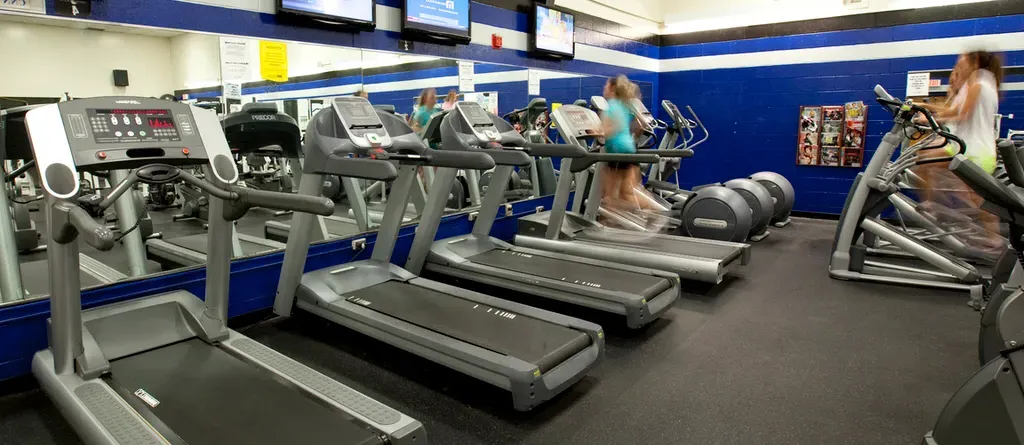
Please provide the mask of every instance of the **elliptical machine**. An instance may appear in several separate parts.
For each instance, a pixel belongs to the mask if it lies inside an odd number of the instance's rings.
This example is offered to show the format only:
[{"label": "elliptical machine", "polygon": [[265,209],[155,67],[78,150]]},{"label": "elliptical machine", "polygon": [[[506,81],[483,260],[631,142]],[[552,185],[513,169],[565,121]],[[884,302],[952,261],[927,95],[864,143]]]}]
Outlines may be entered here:
[{"label": "elliptical machine", "polygon": [[[1024,444],[1024,289],[1019,286],[1003,286],[1005,293],[1001,305],[992,299],[984,314],[980,342],[985,340],[985,318],[995,320],[988,335],[996,340],[990,351],[995,352],[994,357],[983,365],[950,399],[941,413],[932,431],[926,434],[923,443],[927,445]],[[1024,198],[1008,186],[997,180],[961,154],[955,157],[949,169],[986,200],[981,207],[999,216],[1010,224],[1011,244],[1020,253],[1024,247]],[[1015,162],[1013,168],[1020,169],[1019,157],[1012,161],[1004,158],[1005,163]],[[1024,264],[1023,256],[1017,270]]]},{"label": "elliptical machine", "polygon": [[[709,186],[725,187],[736,192],[745,200],[751,212],[751,227],[747,237],[749,241],[760,241],[770,234],[768,230],[774,210],[775,203],[767,188],[760,183],[751,179],[739,178],[722,183],[714,183],[696,187],[693,192],[679,189],[679,171],[682,158],[669,158],[657,164],[652,164],[648,172],[647,188],[675,203],[681,209],[692,195]],[[679,150],[690,150],[707,141],[710,133],[690,106],[686,107],[693,120],[685,118],[677,106],[669,100],[664,100],[661,105],[672,119],[672,124],[666,126],[666,131],[658,150],[674,149]],[[650,115],[641,102],[633,105],[638,115]],[[703,133],[703,137],[695,143],[691,143],[695,137],[694,130],[699,128]],[[681,140],[679,146],[675,145],[677,140]],[[652,115],[645,119],[654,119]]]}]

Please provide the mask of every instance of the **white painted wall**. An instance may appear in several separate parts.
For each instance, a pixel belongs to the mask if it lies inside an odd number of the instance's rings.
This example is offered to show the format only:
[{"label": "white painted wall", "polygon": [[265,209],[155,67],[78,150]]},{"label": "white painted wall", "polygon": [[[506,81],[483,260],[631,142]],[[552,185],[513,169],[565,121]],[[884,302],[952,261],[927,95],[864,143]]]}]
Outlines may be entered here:
[{"label": "white painted wall", "polygon": [[673,3],[689,3],[696,0],[555,0],[556,6],[576,11],[635,28],[639,31],[654,33],[659,32],[660,26],[663,21],[663,8]]},{"label": "white painted wall", "polygon": [[[846,5],[843,0],[725,0],[703,1],[681,0],[663,0],[662,6],[664,25],[662,34],[671,34],[711,30],[763,24],[776,23],[876,12],[922,8],[956,4],[981,2],[993,0],[863,0],[863,4],[856,7]],[[633,1],[623,2],[632,5]]]},{"label": "white painted wall", "polygon": [[173,86],[174,90],[220,86],[220,60],[219,37],[214,35],[200,34],[183,34],[170,38],[170,50],[173,67]]},{"label": "white painted wall", "polygon": [[[76,97],[119,95],[159,96],[173,91],[170,39],[166,38],[93,30],[87,30],[31,24],[4,22],[0,28],[0,64],[3,68],[3,80],[0,84],[0,96],[45,97],[59,97],[65,91]],[[113,69],[126,69],[129,73],[130,86],[122,88],[113,86]]]}]

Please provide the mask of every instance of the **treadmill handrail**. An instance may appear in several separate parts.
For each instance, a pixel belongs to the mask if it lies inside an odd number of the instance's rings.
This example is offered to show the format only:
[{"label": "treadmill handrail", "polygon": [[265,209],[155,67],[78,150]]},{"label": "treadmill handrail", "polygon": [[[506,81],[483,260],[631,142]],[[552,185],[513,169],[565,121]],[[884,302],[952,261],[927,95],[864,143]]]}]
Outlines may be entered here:
[{"label": "treadmill handrail", "polygon": [[528,142],[525,147],[529,149],[531,156],[552,157],[571,158],[575,159],[584,157],[588,154],[586,149],[576,144],[559,144],[537,143],[530,143]]},{"label": "treadmill handrail", "polygon": [[638,163],[655,163],[659,161],[659,156],[655,154],[624,154],[602,153],[592,153],[581,159],[574,160],[571,165],[571,173],[577,173],[583,171],[592,165],[599,162],[615,162]]}]

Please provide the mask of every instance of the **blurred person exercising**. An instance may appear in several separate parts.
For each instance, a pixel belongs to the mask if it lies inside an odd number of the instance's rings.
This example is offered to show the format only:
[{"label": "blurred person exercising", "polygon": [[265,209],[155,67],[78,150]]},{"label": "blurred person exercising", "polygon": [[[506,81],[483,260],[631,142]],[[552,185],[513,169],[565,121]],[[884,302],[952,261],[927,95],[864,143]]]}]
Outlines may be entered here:
[{"label": "blurred person exercising", "polygon": [[[947,126],[950,132],[963,140],[966,145],[966,157],[991,175],[997,167],[996,136],[996,116],[999,105],[999,90],[1003,77],[1002,62],[998,55],[985,51],[974,51],[960,55],[951,75],[949,101],[944,105],[922,103],[923,107],[931,111],[936,121]],[[922,172],[927,172],[923,176],[930,181],[925,190],[925,200],[937,199],[936,190],[940,187],[957,191],[957,198],[975,209],[979,208],[984,200],[948,172],[948,162],[928,165]],[[986,212],[977,212],[977,217],[989,232],[981,242],[981,248],[995,252],[1005,247],[1005,240],[1001,238],[998,218]],[[954,143],[949,143],[943,148],[924,150],[919,155],[923,158],[947,157],[955,155],[961,149]],[[922,116],[917,121],[924,123]]]}]

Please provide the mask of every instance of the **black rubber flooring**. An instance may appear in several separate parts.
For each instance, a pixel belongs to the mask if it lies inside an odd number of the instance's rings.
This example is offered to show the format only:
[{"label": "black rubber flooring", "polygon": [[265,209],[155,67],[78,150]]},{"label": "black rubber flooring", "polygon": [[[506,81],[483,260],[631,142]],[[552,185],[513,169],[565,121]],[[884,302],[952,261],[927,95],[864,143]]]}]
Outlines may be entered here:
[{"label": "black rubber flooring", "polygon": [[[928,430],[949,396],[975,370],[978,315],[967,307],[965,294],[832,280],[827,275],[827,258],[836,223],[798,219],[755,246],[752,263],[727,282],[709,291],[687,294],[664,318],[641,332],[628,334],[608,324],[607,357],[598,368],[564,395],[530,413],[515,412],[506,393],[306,314],[244,328],[245,333],[423,422],[433,444],[868,444],[914,444]],[[0,396],[0,443],[35,444],[77,444],[73,432],[30,379],[6,383],[7,392]]]}]

